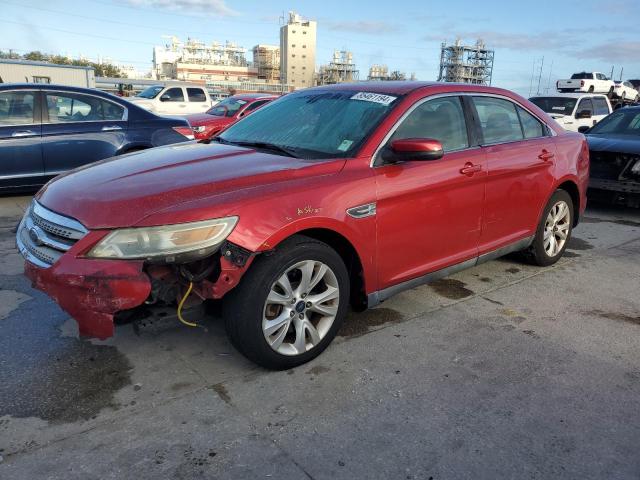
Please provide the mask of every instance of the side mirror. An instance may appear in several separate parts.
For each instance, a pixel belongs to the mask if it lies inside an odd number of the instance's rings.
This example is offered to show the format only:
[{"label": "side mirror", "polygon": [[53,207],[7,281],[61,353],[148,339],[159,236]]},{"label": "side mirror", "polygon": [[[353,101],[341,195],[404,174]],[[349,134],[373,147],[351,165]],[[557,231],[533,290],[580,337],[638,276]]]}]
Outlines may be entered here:
[{"label": "side mirror", "polygon": [[592,117],[592,112],[589,110],[580,110],[576,115],[576,119],[588,119]]},{"label": "side mirror", "polygon": [[388,156],[390,161],[425,161],[436,160],[442,158],[444,154],[442,143],[438,140],[425,138],[411,138],[395,140],[390,144],[390,151]]},{"label": "side mirror", "polygon": [[586,126],[581,126],[578,128],[578,132],[583,134],[589,131],[590,129],[590,127]]},{"label": "side mirror", "polygon": [[170,95],[164,94],[160,97],[160,101],[163,102],[170,101],[171,99]]}]

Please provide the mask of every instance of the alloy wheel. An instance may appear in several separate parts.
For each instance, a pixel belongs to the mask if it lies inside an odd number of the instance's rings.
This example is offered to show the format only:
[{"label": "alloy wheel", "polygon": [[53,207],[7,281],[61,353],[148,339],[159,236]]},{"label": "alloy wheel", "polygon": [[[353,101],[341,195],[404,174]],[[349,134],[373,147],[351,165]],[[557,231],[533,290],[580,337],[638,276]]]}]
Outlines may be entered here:
[{"label": "alloy wheel", "polygon": [[262,326],[264,337],[272,349],[281,354],[290,356],[303,354],[318,345],[330,330],[336,318],[339,303],[340,293],[337,277],[330,267],[319,261],[305,260],[288,268],[272,285],[264,305]]},{"label": "alloy wheel", "polygon": [[571,216],[570,209],[565,201],[557,201],[550,210],[547,216],[544,229],[544,250],[549,257],[555,257],[562,251],[569,236],[571,224]]}]

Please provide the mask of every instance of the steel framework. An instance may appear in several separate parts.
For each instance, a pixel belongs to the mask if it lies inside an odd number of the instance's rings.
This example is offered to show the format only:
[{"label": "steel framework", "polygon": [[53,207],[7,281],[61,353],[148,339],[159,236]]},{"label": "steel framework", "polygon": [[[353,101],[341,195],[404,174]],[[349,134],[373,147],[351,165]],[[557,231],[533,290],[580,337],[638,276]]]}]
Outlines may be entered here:
[{"label": "steel framework", "polygon": [[463,45],[459,39],[452,45],[448,45],[443,42],[441,46],[441,51],[439,73],[438,81],[449,82],[468,83],[484,85],[491,85],[494,59],[494,50],[488,50],[482,40],[478,40],[474,46]]}]

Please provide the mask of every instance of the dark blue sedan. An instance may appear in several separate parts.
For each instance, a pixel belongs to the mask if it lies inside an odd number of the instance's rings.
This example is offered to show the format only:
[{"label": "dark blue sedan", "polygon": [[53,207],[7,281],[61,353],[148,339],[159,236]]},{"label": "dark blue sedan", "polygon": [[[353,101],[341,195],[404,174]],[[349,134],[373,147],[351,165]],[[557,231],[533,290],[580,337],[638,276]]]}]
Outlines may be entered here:
[{"label": "dark blue sedan", "polygon": [[194,137],[188,123],[185,119],[159,117],[119,97],[96,90],[64,86],[37,84],[0,84],[0,192],[11,190],[30,189],[41,186],[53,177],[68,170],[116,155],[153,147],[187,141]]}]

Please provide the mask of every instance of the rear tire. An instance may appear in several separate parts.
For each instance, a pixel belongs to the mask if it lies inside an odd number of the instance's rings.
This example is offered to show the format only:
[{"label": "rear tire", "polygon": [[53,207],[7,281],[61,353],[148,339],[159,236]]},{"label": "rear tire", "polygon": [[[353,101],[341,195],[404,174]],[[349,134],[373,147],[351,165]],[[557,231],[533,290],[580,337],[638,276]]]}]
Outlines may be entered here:
[{"label": "rear tire", "polygon": [[289,369],[309,361],[317,356],[331,343],[344,320],[348,309],[350,283],[347,270],[341,257],[325,243],[300,235],[295,235],[278,246],[273,254],[258,257],[244,276],[240,284],[226,295],[223,302],[223,315],[227,333],[232,344],[246,357],[262,367],[276,370]]},{"label": "rear tire", "polygon": [[608,93],[607,92],[607,97],[610,99],[612,99],[614,95],[614,87],[611,87]]},{"label": "rear tire", "polygon": [[524,254],[531,263],[540,266],[549,266],[555,263],[562,257],[571,237],[574,219],[574,206],[570,195],[564,190],[558,189],[551,197],[543,212],[532,244]]}]

